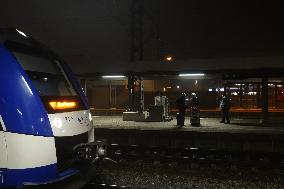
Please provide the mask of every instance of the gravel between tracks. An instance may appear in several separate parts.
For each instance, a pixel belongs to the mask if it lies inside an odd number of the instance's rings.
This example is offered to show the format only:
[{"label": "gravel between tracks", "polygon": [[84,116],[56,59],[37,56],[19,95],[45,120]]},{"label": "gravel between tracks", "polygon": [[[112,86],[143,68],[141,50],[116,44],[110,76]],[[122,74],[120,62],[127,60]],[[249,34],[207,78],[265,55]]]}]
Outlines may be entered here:
[{"label": "gravel between tracks", "polygon": [[163,165],[158,162],[145,164],[144,162],[135,161],[137,162],[122,162],[115,166],[109,165],[105,165],[100,169],[95,171],[96,176],[94,182],[109,184],[107,185],[114,184],[120,186],[128,186],[128,188],[139,189],[191,189],[266,189],[284,189],[284,173],[278,170],[262,170],[247,168],[249,169],[239,169],[235,167],[225,168],[199,168],[195,165],[179,165],[174,163],[165,165]]}]

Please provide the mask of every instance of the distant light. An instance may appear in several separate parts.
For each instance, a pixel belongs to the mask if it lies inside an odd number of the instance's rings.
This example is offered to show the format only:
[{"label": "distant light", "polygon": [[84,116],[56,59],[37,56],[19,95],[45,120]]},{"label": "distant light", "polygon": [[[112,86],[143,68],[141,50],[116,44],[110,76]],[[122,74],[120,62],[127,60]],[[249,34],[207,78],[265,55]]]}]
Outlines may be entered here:
[{"label": "distant light", "polygon": [[17,29],[15,30],[21,35],[25,37],[27,37],[27,35],[23,32]]},{"label": "distant light", "polygon": [[123,75],[104,75],[106,76],[102,76],[102,78],[125,78],[125,76]]},{"label": "distant light", "polygon": [[248,95],[256,95],[258,93],[256,92],[248,92]]},{"label": "distant light", "polygon": [[45,78],[42,79],[45,81],[47,81],[49,79],[45,77]]},{"label": "distant light", "polygon": [[215,91],[217,92],[221,91],[219,92],[224,92],[224,88],[216,88]]},{"label": "distant light", "polygon": [[209,92],[212,92],[213,91],[212,88],[209,88]]},{"label": "distant light", "polygon": [[170,86],[165,87],[168,89],[169,89],[173,88]]},{"label": "distant light", "polygon": [[181,88],[179,87],[181,86],[177,86],[177,89]]},{"label": "distant light", "polygon": [[179,74],[178,76],[182,77],[186,77],[199,76],[203,76],[206,74],[202,73],[189,73],[187,74]]},{"label": "distant light", "polygon": [[195,85],[197,85],[198,81],[199,80],[195,80]]},{"label": "distant light", "polygon": [[172,61],[174,59],[170,56],[167,56],[166,59],[168,61]]},{"label": "distant light", "polygon": [[166,88],[163,88],[163,91],[166,91]]},{"label": "distant light", "polygon": [[228,89],[233,90],[238,90],[240,88],[235,87],[231,87]]}]

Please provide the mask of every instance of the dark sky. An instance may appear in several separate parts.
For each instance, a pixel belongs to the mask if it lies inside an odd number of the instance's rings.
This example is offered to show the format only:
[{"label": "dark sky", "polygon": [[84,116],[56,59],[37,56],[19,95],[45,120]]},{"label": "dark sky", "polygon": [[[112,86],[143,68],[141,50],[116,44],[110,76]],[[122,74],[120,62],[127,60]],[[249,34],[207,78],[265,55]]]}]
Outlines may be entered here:
[{"label": "dark sky", "polygon": [[[177,59],[228,57],[266,56],[275,55],[284,55],[283,24],[283,12],[280,5],[269,1],[259,1],[255,0],[239,1],[189,0],[143,0],[144,11],[144,60],[158,60],[165,54],[172,54]],[[99,61],[110,62],[129,60],[130,21],[130,11],[131,0],[59,0],[41,1],[37,0],[21,1],[10,0],[1,3],[0,12],[0,27],[17,27],[23,30],[29,35],[41,41],[49,46],[72,63],[95,63]]]},{"label": "dark sky", "polygon": [[186,0],[182,1],[161,1],[157,6],[156,11],[151,11],[158,14],[157,20],[160,29],[159,33],[161,38],[164,43],[164,51],[175,55],[179,58],[210,57],[243,56],[253,56],[277,54],[283,54],[283,28],[282,24],[283,20],[283,12],[279,6],[268,1],[264,2],[260,1],[221,1],[203,0],[191,1]]}]

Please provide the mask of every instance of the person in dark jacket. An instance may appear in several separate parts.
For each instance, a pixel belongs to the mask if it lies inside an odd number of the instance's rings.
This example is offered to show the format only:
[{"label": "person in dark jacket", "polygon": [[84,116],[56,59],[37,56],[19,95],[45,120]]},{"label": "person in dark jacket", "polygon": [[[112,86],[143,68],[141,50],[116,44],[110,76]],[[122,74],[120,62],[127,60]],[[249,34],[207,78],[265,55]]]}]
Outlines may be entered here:
[{"label": "person in dark jacket", "polygon": [[180,126],[184,126],[185,116],[186,106],[187,108],[186,99],[186,94],[184,93],[182,93],[180,97],[176,100],[176,105],[179,111],[179,112],[177,116],[177,125]]},{"label": "person in dark jacket", "polygon": [[222,121],[221,119],[220,123],[225,123],[230,124],[229,109],[230,111],[231,105],[231,100],[228,94],[226,93],[225,92],[221,99],[220,104],[220,106],[222,114]]}]

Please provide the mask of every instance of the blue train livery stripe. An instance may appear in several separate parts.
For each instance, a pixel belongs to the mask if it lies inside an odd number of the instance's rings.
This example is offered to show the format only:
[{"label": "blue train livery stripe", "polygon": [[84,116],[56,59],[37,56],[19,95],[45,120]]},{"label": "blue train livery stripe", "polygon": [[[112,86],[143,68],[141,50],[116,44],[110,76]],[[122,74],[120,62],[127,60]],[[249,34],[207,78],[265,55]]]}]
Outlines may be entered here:
[{"label": "blue train livery stripe", "polygon": [[6,169],[4,177],[5,185],[6,186],[15,186],[20,185],[23,183],[43,183],[48,182],[52,180],[55,180],[57,175],[57,167],[58,166],[55,164],[50,165],[36,168],[20,169]]},{"label": "blue train livery stripe", "polygon": [[79,173],[79,170],[75,169],[68,169],[60,173],[57,173],[57,164],[54,164],[50,165],[36,168],[22,169],[0,169],[0,173],[3,175],[3,179],[4,183],[1,184],[1,180],[0,183],[0,189],[2,185],[3,186],[10,187],[10,186],[31,185],[36,185],[53,183],[65,179],[78,173]]},{"label": "blue train livery stripe", "polygon": [[19,133],[32,135],[45,136],[53,136],[52,130],[49,121],[46,110],[45,109],[36,89],[33,86],[32,81],[28,77],[25,72],[18,63],[16,59],[6,47],[2,44],[0,44],[0,84],[1,88],[0,93],[0,114],[2,118],[5,123],[6,129],[9,132]]}]

